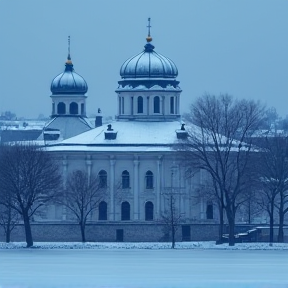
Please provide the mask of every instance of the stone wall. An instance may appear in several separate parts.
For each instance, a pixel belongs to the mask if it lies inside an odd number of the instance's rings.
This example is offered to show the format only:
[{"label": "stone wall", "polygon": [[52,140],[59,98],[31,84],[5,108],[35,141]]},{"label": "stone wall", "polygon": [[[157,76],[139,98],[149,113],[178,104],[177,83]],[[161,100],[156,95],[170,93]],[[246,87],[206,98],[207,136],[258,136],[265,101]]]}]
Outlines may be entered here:
[{"label": "stone wall", "polygon": [[[118,229],[123,229],[123,242],[150,242],[169,241],[170,239],[167,226],[160,224],[148,224],[120,223],[102,224],[96,223],[98,224],[87,224],[86,229],[86,242],[113,242],[117,241],[116,236]],[[81,241],[81,235],[79,225],[68,223],[44,223],[31,223],[33,239],[36,242],[59,242],[61,241],[66,242]],[[185,226],[190,226],[190,241],[201,241],[216,240],[218,236],[218,225],[212,224],[185,224]],[[23,224],[18,224],[12,232],[11,235],[11,241],[25,241],[25,233]],[[176,241],[182,241],[182,227],[179,226],[176,233]],[[0,241],[5,241],[4,229],[0,226]]]},{"label": "stone wall", "polygon": [[[96,223],[89,223],[86,227],[86,242],[114,242],[118,241],[116,236],[117,230],[122,229],[123,231],[123,242],[153,242],[170,241],[170,236],[167,226],[161,224],[137,223],[126,223],[120,222],[118,223]],[[75,223],[31,223],[33,239],[36,242],[81,242],[81,235],[79,225]],[[190,227],[190,241],[216,241],[218,238],[218,224],[184,224]],[[18,224],[12,232],[11,237],[11,242],[25,241],[25,232],[23,224]],[[269,241],[269,228],[267,227],[261,227],[261,234],[258,241]],[[235,229],[235,233],[243,232],[256,227],[251,225],[236,225]],[[176,241],[183,241],[181,224],[176,231]],[[5,236],[3,227],[0,227],[0,242],[5,241]],[[284,227],[284,242],[288,242],[288,227]],[[277,241],[278,228],[274,228],[274,240]],[[224,229],[224,233],[228,233],[228,229]]]}]

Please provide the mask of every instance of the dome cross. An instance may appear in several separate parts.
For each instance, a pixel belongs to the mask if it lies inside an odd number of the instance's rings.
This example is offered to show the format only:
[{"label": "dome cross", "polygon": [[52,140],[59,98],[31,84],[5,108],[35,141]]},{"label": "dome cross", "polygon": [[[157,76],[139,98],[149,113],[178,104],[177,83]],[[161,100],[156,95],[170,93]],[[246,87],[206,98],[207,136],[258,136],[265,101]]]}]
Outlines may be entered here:
[{"label": "dome cross", "polygon": [[147,39],[146,37],[147,42],[151,42],[152,40],[152,38],[150,34],[150,28],[152,27],[150,23],[151,19],[149,16],[148,21],[148,25],[147,26],[148,30],[148,34]]},{"label": "dome cross", "polygon": [[68,37],[68,54],[66,64],[66,69],[69,70],[73,69],[73,66],[70,53],[70,34]]},{"label": "dome cross", "polygon": [[68,37],[68,60],[71,60],[70,51],[70,34]]},{"label": "dome cross", "polygon": [[148,27],[147,25],[148,31],[148,37],[150,37],[150,29],[152,26],[150,24],[151,19],[149,16],[148,21]]}]

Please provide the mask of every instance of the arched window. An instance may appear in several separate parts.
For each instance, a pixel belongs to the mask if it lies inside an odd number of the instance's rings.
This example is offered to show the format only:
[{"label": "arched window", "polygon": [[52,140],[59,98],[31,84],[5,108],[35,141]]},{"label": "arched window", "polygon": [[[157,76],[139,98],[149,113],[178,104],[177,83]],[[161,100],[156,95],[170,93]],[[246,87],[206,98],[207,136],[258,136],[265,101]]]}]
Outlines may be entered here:
[{"label": "arched window", "polygon": [[107,203],[105,201],[101,201],[99,204],[99,218],[97,219],[102,220],[107,220]]},{"label": "arched window", "polygon": [[160,113],[160,98],[161,97],[158,96],[154,97],[154,113]]},{"label": "arched window", "polygon": [[206,218],[209,219],[213,219],[213,204],[210,200],[207,204],[206,211]]},{"label": "arched window", "polygon": [[147,171],[145,176],[146,180],[145,178],[146,182],[145,180],[146,184],[146,189],[153,189],[153,173],[151,171]]},{"label": "arched window", "polygon": [[126,202],[122,202],[121,207],[121,219],[122,221],[129,220],[130,220],[130,206],[129,202],[125,201]]},{"label": "arched window", "polygon": [[57,109],[57,114],[66,114],[66,107],[65,103],[61,102],[59,104],[58,102]]},{"label": "arched window", "polygon": [[85,103],[81,103],[81,115],[85,115],[84,104]]},{"label": "arched window", "polygon": [[137,99],[137,105],[138,109],[137,107],[137,113],[143,113],[143,97],[141,96],[140,95]]},{"label": "arched window", "polygon": [[145,203],[145,221],[152,221],[153,219],[154,210],[154,206],[152,202],[150,201],[149,201]]},{"label": "arched window", "polygon": [[174,97],[170,97],[170,114],[174,114],[174,109],[175,111],[174,107],[175,109],[174,104]]},{"label": "arched window", "polygon": [[122,172],[122,189],[126,189],[130,188],[130,179],[129,172],[126,170]]},{"label": "arched window", "polygon": [[70,114],[74,114],[72,115],[78,114],[78,104],[76,102],[72,102],[71,104],[70,102],[70,107],[69,111],[70,109]]},{"label": "arched window", "polygon": [[99,187],[102,188],[106,188],[107,186],[107,172],[105,170],[101,170],[98,174],[99,180]]}]

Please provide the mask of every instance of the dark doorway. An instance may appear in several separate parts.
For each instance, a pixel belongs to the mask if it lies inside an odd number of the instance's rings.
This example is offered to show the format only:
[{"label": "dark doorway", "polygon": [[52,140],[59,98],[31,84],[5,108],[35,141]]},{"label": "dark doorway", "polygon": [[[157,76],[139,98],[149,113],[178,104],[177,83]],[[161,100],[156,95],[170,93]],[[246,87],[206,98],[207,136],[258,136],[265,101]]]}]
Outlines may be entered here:
[{"label": "dark doorway", "polygon": [[116,229],[116,241],[119,242],[123,242],[124,240],[124,230],[122,229]]},{"label": "dark doorway", "polygon": [[182,241],[190,241],[191,239],[191,227],[188,225],[182,225]]}]

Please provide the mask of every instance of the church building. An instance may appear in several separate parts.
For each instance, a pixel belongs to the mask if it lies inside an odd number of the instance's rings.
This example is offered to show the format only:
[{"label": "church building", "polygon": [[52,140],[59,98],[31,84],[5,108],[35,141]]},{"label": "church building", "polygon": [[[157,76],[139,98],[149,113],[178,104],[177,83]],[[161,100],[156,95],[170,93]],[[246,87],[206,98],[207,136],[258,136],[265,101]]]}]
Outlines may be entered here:
[{"label": "church building", "polygon": [[[172,60],[156,51],[150,35],[150,22],[146,42],[142,51],[124,62],[120,69],[120,78],[116,91],[117,111],[116,120],[102,126],[101,116],[96,117],[97,128],[93,128],[86,117],[86,100],[87,84],[83,78],[75,72],[69,52],[64,72],[54,78],[51,85],[52,119],[43,130],[48,152],[60,162],[65,181],[70,173],[77,170],[86,171],[88,176],[97,174],[106,190],[105,196],[89,220],[90,241],[162,241],[166,234],[162,215],[169,213],[169,205],[172,194],[176,210],[181,219],[181,227],[178,232],[180,238],[188,240],[215,239],[217,228],[213,213],[213,204],[196,200],[193,196],[205,181],[202,171],[195,171],[193,179],[185,177],[185,168],[171,146],[184,137],[186,132],[180,114],[181,89],[179,85],[177,67]],[[74,223],[68,210],[58,205],[52,205],[47,208],[46,215],[42,220],[58,221],[60,223]],[[196,227],[206,224],[213,233],[205,238],[205,233],[200,235],[191,232],[192,223]]]}]

